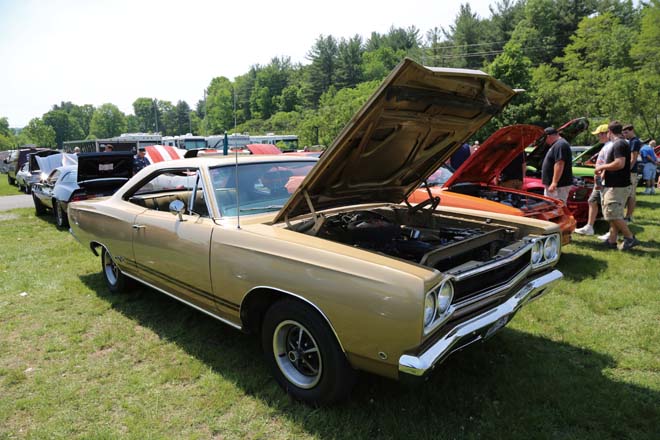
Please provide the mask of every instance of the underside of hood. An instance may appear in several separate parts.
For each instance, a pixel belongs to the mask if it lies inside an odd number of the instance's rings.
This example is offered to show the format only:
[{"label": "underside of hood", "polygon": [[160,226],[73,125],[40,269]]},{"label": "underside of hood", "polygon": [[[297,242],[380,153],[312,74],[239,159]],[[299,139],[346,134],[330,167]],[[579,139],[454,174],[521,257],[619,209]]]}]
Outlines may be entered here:
[{"label": "underside of hood", "polygon": [[396,67],[362,108],[354,115],[273,221],[278,222],[311,212],[361,203],[400,203],[446,160],[466,140],[504,107],[514,95],[515,91],[483,72],[472,70],[424,67],[408,58]]},{"label": "underside of hood", "polygon": [[44,152],[31,155],[31,171],[40,171],[48,176],[54,169],[62,166],[73,165],[77,164],[77,156],[74,154],[53,152],[45,151]]},{"label": "underside of hood", "polygon": [[501,128],[491,135],[454,173],[450,179],[446,182],[445,186],[450,188],[453,184],[470,182],[490,184],[495,177],[499,177],[505,167],[518,155],[524,152],[525,148],[533,143],[545,133],[541,127],[530,125],[514,125]]}]

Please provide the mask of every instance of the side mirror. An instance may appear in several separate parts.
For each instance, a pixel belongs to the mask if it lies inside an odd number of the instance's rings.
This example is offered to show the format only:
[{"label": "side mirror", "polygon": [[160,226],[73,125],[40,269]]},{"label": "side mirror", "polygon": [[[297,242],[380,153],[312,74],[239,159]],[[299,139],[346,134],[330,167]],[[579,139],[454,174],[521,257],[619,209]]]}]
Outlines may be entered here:
[{"label": "side mirror", "polygon": [[179,218],[180,221],[184,221],[182,215],[185,211],[185,205],[183,201],[179,200],[175,200],[171,202],[170,201],[169,208],[170,212],[174,215],[178,214]]}]

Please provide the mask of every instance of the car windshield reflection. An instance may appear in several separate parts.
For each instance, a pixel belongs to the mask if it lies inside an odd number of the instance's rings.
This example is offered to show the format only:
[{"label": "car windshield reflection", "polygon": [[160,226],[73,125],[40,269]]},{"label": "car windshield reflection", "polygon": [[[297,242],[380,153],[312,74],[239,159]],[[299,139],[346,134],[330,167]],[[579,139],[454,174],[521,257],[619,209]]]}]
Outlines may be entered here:
[{"label": "car windshield reflection", "polygon": [[[235,216],[239,214],[251,215],[279,211],[298,187],[304,178],[316,163],[315,161],[292,161],[288,162],[261,163],[233,165],[210,168],[209,170],[217,203],[223,216]],[[238,168],[238,180],[235,174]]]},{"label": "car windshield reflection", "polygon": [[452,175],[453,173],[448,169],[444,166],[442,166],[429,177],[427,181],[428,186],[443,186]]}]

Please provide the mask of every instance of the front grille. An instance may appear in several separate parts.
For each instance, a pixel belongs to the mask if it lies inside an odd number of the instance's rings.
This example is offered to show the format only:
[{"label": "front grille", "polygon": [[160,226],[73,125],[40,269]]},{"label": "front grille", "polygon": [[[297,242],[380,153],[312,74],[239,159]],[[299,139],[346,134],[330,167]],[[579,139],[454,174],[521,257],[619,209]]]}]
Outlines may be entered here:
[{"label": "front grille", "polygon": [[472,276],[459,280],[454,283],[454,298],[452,303],[457,303],[477,295],[505,284],[515,277],[520,271],[530,264],[531,253],[531,249],[519,256],[514,260],[500,266],[497,266],[488,270],[476,273]]}]

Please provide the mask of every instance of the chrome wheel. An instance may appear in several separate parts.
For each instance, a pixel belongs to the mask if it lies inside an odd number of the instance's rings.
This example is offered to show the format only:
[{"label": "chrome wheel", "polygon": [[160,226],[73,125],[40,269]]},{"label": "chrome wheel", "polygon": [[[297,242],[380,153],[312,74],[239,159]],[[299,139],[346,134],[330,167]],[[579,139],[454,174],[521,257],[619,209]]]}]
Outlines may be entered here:
[{"label": "chrome wheel", "polygon": [[278,325],[273,333],[273,351],[278,367],[288,381],[303,389],[310,389],[317,385],[322,375],[323,363],[317,342],[309,331],[301,324],[292,320],[285,320]]},{"label": "chrome wheel", "polygon": [[118,268],[114,262],[110,254],[106,250],[103,254],[103,266],[104,272],[106,279],[111,286],[116,286],[119,278],[120,273]]}]

